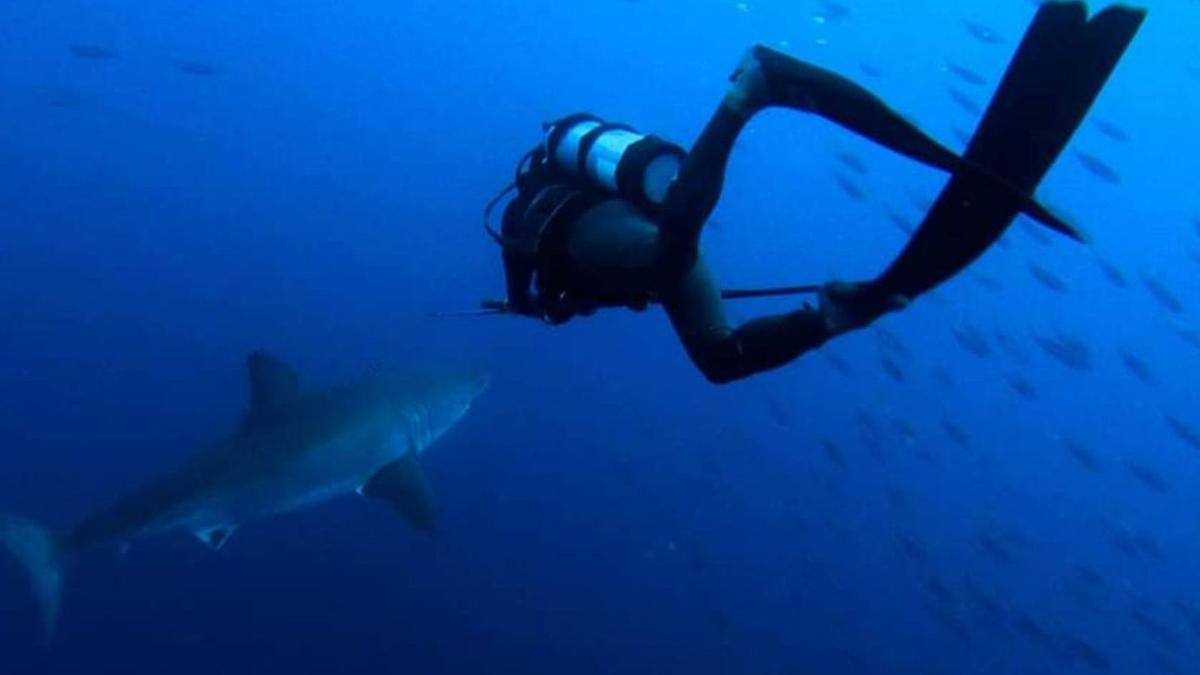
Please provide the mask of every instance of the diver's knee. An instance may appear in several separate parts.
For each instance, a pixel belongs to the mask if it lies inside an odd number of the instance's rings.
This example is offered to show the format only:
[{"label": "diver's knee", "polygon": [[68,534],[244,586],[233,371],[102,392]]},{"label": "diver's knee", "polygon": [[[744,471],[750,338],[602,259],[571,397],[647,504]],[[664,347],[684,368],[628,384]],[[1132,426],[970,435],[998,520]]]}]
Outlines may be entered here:
[{"label": "diver's knee", "polygon": [[693,363],[709,383],[719,385],[727,384],[743,378],[749,374],[740,365],[742,361],[729,352],[729,340],[720,346],[724,348],[712,348],[701,351],[689,351],[689,355]]},{"label": "diver's knee", "polygon": [[733,382],[745,376],[736,372],[722,364],[718,364],[699,362],[694,363],[707,381],[712,384],[717,385],[725,385]]}]

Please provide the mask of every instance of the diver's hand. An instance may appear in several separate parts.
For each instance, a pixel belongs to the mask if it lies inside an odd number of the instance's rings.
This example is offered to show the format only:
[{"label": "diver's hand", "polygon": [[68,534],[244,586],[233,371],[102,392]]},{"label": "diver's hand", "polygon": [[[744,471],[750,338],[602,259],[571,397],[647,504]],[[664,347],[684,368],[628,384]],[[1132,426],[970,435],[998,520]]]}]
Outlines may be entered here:
[{"label": "diver's hand", "polygon": [[911,299],[901,295],[883,296],[867,283],[854,283],[834,281],[824,284],[818,293],[820,311],[826,327],[833,336],[865,327],[885,313],[902,309],[910,305]]}]

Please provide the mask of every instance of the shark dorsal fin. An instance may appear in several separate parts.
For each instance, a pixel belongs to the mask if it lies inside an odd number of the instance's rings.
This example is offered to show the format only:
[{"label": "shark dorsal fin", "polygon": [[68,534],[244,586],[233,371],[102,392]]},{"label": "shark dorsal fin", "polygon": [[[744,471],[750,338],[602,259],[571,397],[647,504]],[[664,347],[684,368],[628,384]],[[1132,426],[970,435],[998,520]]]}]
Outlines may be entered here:
[{"label": "shark dorsal fin", "polygon": [[251,353],[247,359],[249,386],[249,407],[243,425],[243,429],[270,418],[278,411],[292,403],[299,395],[299,377],[291,367],[272,355],[260,351]]}]

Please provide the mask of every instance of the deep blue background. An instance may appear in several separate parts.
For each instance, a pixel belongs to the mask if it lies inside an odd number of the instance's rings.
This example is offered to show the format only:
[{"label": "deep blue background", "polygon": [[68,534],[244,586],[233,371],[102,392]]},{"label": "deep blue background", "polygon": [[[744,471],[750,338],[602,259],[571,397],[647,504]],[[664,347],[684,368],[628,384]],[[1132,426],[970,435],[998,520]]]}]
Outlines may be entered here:
[{"label": "deep blue background", "polygon": [[[384,508],[354,498],[244,528],[216,555],[182,534],[94,552],[69,564],[61,632],[49,650],[38,649],[34,608],[18,565],[0,555],[0,672],[862,673],[1088,673],[1074,639],[1102,650],[1113,672],[1200,673],[1197,564],[1199,451],[1170,432],[1164,413],[1200,428],[1195,401],[1200,354],[1176,333],[1196,323],[1200,227],[1194,227],[1199,6],[1180,0],[1161,1],[1094,111],[1132,136],[1121,144],[1087,123],[1039,193],[1093,234],[1086,248],[1018,227],[968,274],[906,311],[779,372],[725,388],[711,387],[690,367],[662,316],[611,313],[556,329],[510,319],[431,321],[428,311],[464,308],[502,288],[496,250],[478,229],[479,210],[549,119],[583,108],[688,143],[703,125],[744,47],[763,41],[857,77],[948,143],[975,123],[947,95],[951,85],[985,102],[1034,8],[1029,2],[853,2],[848,18],[821,22],[818,1],[573,0],[148,2],[0,3],[0,508],[62,526],[233,428],[246,399],[242,361],[250,349],[269,348],[321,385],[385,361],[458,359],[489,364],[495,384],[463,424],[426,457],[445,526],[442,542],[426,543]],[[877,271],[904,243],[884,209],[919,218],[914,202],[934,195],[943,179],[817,120],[773,111],[754,123],[739,146],[706,249],[724,280],[736,286],[857,278]],[[1038,351],[1032,337],[1059,329],[1084,338],[1096,365],[1075,373]],[[1029,358],[971,356],[952,338],[954,325],[1007,334]],[[860,202],[836,189],[837,153],[855,153],[871,166]],[[1145,292],[1143,272],[1173,287],[1186,308],[1172,315]],[[906,375],[901,384],[879,367],[889,333],[902,338],[910,354],[889,353]],[[1123,176],[1110,186],[1083,170],[1077,150],[1102,158]],[[1171,485],[1162,496],[1132,478],[1127,461],[1154,467]],[[1064,438],[1091,447],[1104,471],[1088,474],[1065,451]],[[1120,364],[1119,349],[1143,357],[1159,381],[1147,387]],[[1054,294],[1031,278],[1030,261],[1062,276],[1070,291]],[[963,18],[991,25],[1006,41],[986,46],[969,36]],[[99,61],[73,57],[70,43],[104,45],[118,57]],[[1108,285],[1095,262],[1101,256],[1125,272],[1129,289]],[[1155,540],[1162,555],[1123,553],[1116,541]],[[1005,380],[1019,373],[1038,389],[1037,402],[1019,397]],[[949,62],[986,75],[987,89],[955,80]],[[215,65],[207,78],[179,71],[177,59]],[[967,448],[947,439],[945,419],[967,431]],[[1081,594],[1079,564],[1104,578]],[[733,310],[742,317],[787,303],[749,303]],[[840,447],[846,466],[831,461],[820,441]],[[852,363],[849,376],[835,370],[829,352]]]}]

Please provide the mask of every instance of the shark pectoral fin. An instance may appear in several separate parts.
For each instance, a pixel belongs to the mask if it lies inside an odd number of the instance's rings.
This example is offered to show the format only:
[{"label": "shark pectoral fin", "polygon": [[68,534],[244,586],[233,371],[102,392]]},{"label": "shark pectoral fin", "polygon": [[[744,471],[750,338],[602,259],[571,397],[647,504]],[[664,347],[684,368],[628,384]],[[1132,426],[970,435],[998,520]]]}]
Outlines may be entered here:
[{"label": "shark pectoral fin", "polygon": [[249,406],[242,425],[243,430],[273,417],[276,412],[295,401],[299,396],[299,377],[292,368],[277,358],[264,352],[254,352],[247,357],[247,365],[249,384]]},{"label": "shark pectoral fin", "polygon": [[237,525],[221,525],[213,527],[198,530],[193,533],[198,539],[214,551],[220,550],[229,538],[237,529]]},{"label": "shark pectoral fin", "polygon": [[436,532],[435,516],[430,490],[415,453],[410,452],[403,457],[382,467],[360,488],[359,492],[365,496],[384,500],[399,512],[417,530],[432,537]]}]

